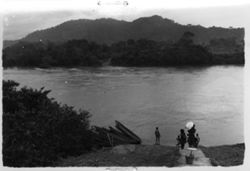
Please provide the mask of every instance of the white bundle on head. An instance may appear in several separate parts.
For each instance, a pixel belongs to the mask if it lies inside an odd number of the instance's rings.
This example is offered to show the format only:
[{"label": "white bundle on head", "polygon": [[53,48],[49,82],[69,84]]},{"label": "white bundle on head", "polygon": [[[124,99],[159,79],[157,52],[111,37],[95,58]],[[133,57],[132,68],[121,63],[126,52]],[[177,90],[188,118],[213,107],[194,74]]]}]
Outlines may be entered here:
[{"label": "white bundle on head", "polygon": [[186,127],[188,130],[192,128],[194,125],[195,124],[191,121],[190,121],[186,123]]}]

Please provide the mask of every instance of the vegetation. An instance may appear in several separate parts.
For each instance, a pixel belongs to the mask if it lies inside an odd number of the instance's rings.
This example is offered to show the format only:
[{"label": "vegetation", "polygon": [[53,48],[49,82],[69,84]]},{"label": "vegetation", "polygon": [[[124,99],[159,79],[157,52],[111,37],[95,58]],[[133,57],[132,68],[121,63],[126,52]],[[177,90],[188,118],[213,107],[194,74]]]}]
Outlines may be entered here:
[{"label": "vegetation", "polygon": [[22,67],[45,67],[58,66],[62,67],[93,66],[100,66],[110,60],[111,65],[118,66],[178,66],[189,65],[193,66],[200,65],[240,64],[244,64],[244,52],[242,51],[236,53],[215,55],[210,53],[207,48],[193,43],[194,34],[190,32],[185,32],[178,42],[174,43],[160,42],[145,39],[135,40],[130,39],[130,40],[118,42],[108,46],[104,44],[100,45],[93,42],[89,42],[86,40],[73,40],[60,44],[37,42],[38,43],[20,42],[10,47],[5,48],[3,51],[3,67],[10,67],[17,66]]},{"label": "vegetation", "polygon": [[81,166],[90,166],[94,167],[101,166],[106,166],[139,167],[147,167],[152,166],[150,167],[162,166],[173,167],[178,166],[178,160],[180,156],[179,151],[175,146],[149,145],[121,145],[113,148],[108,148],[100,150],[86,154],[76,157],[71,157],[63,159],[57,161],[55,165],[60,167]]},{"label": "vegetation", "polygon": [[212,39],[209,41],[208,48],[212,53],[220,54],[227,53],[225,54],[239,53],[244,51],[244,42],[243,40],[239,42],[235,39],[237,38],[230,38],[224,39],[226,38],[222,38],[218,39]]},{"label": "vegetation", "polygon": [[245,147],[244,143],[241,144],[229,145],[218,146],[214,147],[200,147],[206,156],[210,158],[212,165],[217,166],[234,166],[241,165],[243,164]]},{"label": "vegetation", "polygon": [[3,66],[6,67],[16,66],[27,67],[40,67],[61,66],[65,67],[78,66],[100,66],[103,60],[107,59],[107,46],[103,45],[98,45],[92,42],[88,42],[85,40],[73,40],[63,44],[58,45],[51,43],[45,44],[41,42],[35,43],[24,42],[20,42],[17,44],[7,48],[3,52]]},{"label": "vegetation", "polygon": [[116,43],[114,46],[114,51],[117,55],[113,57],[111,61],[112,65],[131,66],[167,66],[190,65],[208,65],[213,63],[212,59],[212,55],[203,47],[198,45],[194,45],[192,40],[193,34],[190,32],[186,32],[178,42],[174,44],[169,44],[162,42],[157,42],[150,40],[146,40],[142,39],[137,41],[129,40],[126,42],[120,42],[118,48]]},{"label": "vegetation", "polygon": [[91,150],[94,143],[92,141],[93,134],[89,128],[89,120],[90,114],[86,111],[75,111],[72,107],[65,105],[61,105],[47,96],[50,91],[42,89],[38,90],[35,90],[25,87],[17,89],[19,84],[13,81],[3,81],[3,164],[6,166],[19,167],[42,166],[51,166],[53,162],[60,157],[73,156],[78,155]]}]

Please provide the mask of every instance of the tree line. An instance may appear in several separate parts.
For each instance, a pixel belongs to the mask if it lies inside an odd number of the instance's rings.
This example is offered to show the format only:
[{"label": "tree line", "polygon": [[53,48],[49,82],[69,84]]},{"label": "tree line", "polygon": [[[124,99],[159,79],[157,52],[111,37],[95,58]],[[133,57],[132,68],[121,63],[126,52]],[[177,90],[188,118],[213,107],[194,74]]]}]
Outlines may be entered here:
[{"label": "tree line", "polygon": [[188,65],[192,66],[201,65],[241,64],[244,64],[244,52],[239,52],[232,54],[218,54],[216,55],[209,52],[208,48],[203,46],[194,44],[193,41],[194,34],[190,32],[185,32],[178,42],[173,43],[165,42],[158,42],[151,40],[144,39],[121,41],[110,45],[102,44],[98,44],[94,42],[89,42],[86,40],[71,40],[61,44],[57,44],[50,42],[45,43],[41,42],[37,42],[33,43],[29,42],[20,42],[10,47],[5,48],[3,51],[3,67],[12,67],[16,66],[23,67],[69,67],[92,66],[101,66],[107,62],[114,66],[136,66],[140,67],[147,66],[179,66]]}]

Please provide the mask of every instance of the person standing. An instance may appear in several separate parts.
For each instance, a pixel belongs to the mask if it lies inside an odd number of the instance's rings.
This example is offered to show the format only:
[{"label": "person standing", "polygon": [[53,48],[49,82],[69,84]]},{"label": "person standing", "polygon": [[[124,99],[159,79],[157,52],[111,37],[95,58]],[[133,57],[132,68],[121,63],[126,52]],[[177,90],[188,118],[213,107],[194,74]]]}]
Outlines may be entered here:
[{"label": "person standing", "polygon": [[155,143],[156,145],[160,145],[160,134],[159,129],[160,128],[156,127],[155,134],[156,139]]},{"label": "person standing", "polygon": [[192,128],[188,130],[188,141],[189,147],[194,147],[195,145],[195,133],[196,131],[195,126],[194,124]]},{"label": "person standing", "polygon": [[195,139],[195,147],[197,148],[199,144],[200,140],[200,138],[197,132]]},{"label": "person standing", "polygon": [[180,135],[178,136],[179,138],[179,144],[181,145],[181,149],[184,149],[186,141],[186,135],[184,129],[181,129],[180,131]]},{"label": "person standing", "polygon": [[182,144],[180,143],[181,141],[181,136],[179,134],[176,139],[177,141],[177,142],[176,146],[178,147]]}]

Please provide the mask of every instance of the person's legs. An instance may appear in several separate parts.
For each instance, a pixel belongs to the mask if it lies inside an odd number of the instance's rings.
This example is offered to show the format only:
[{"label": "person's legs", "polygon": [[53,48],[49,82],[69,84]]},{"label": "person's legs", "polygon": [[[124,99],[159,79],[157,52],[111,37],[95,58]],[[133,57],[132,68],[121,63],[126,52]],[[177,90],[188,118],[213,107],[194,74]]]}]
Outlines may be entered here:
[{"label": "person's legs", "polygon": [[189,147],[195,147],[195,137],[191,134],[189,137],[188,144],[189,142]]},{"label": "person's legs", "polygon": [[192,147],[195,147],[196,145],[195,138],[196,137],[192,136]]},{"label": "person's legs", "polygon": [[159,137],[156,137],[156,143],[158,146],[159,142]]},{"label": "person's legs", "polygon": [[188,137],[188,144],[190,148],[191,146],[191,139],[192,138]]}]

